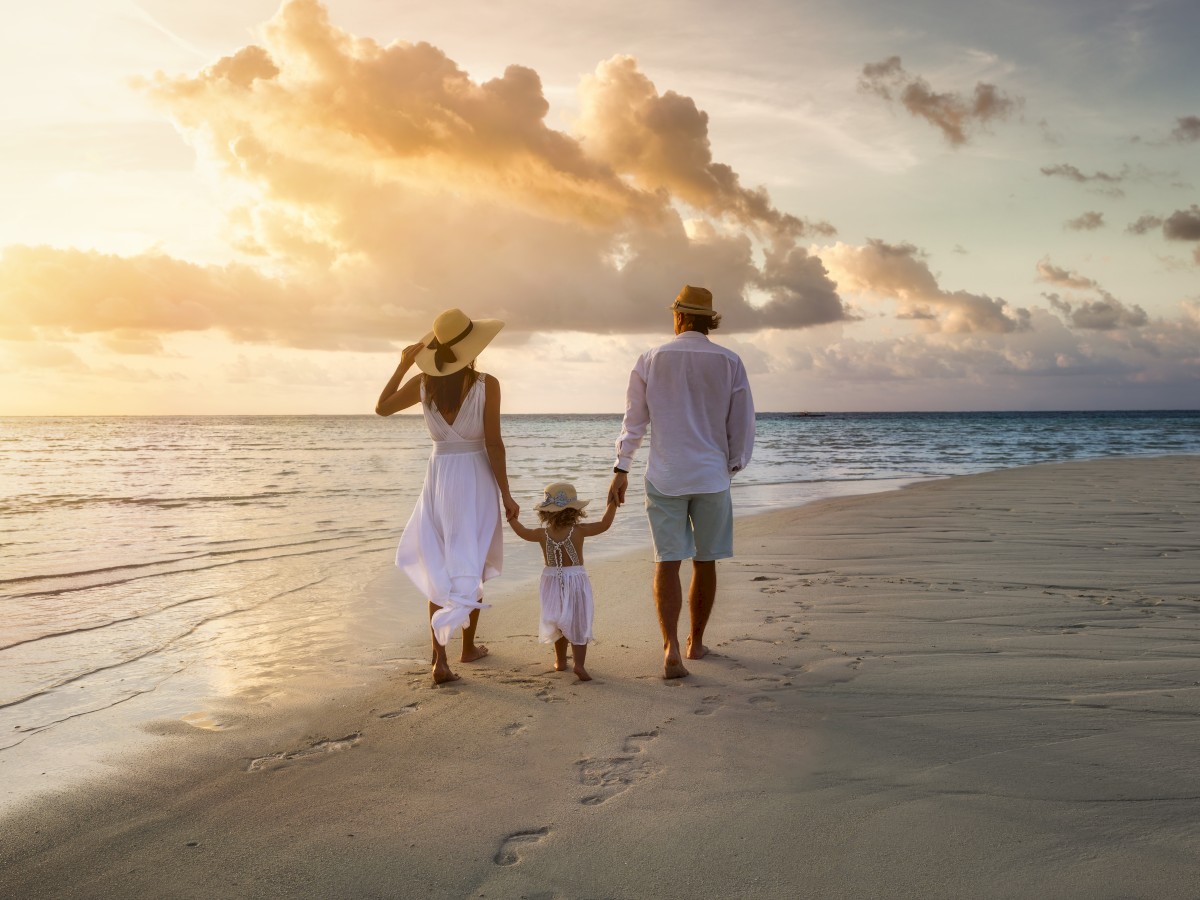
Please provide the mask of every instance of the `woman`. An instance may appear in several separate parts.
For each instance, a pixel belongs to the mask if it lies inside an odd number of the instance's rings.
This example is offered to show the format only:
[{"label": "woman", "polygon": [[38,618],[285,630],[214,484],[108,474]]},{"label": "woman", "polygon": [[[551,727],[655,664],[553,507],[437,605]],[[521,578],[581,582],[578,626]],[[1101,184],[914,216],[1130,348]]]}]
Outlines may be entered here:
[{"label": "woman", "polygon": [[[502,572],[502,500],[506,518],[516,517],[520,511],[510,493],[500,429],[500,384],[494,377],[475,371],[474,360],[504,325],[500,320],[472,320],[456,308],[440,314],[425,339],[404,349],[400,363],[380,395],[375,413],[386,416],[420,403],[433,443],[424,486],[397,548],[396,562],[428,600],[433,648],[433,679],[436,685],[460,678],[449,668],[446,645],[455,629],[463,629],[462,662],[471,662],[488,654],[486,646],[474,644],[482,598],[482,583]],[[398,386],[414,362],[423,373]]]}]

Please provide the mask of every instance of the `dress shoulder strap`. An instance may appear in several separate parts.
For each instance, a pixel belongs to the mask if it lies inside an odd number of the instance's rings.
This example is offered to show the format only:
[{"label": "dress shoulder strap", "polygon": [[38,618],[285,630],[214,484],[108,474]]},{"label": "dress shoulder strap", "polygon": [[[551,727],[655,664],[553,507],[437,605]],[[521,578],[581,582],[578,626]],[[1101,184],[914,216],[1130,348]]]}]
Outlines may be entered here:
[{"label": "dress shoulder strap", "polygon": [[571,540],[574,529],[573,525],[566,535],[560,542],[551,538],[548,529],[545,533],[547,557],[553,565],[560,569],[563,567],[563,558],[564,550],[571,565],[580,566],[579,556]]}]

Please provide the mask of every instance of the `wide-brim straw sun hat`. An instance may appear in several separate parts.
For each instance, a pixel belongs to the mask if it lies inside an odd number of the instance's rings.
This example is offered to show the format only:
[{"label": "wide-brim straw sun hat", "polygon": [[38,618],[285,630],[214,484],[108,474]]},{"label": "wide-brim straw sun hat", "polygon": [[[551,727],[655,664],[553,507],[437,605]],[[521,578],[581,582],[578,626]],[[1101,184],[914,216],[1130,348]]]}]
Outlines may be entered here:
[{"label": "wide-brim straw sun hat", "polygon": [[469,365],[495,337],[504,326],[504,322],[494,319],[471,319],[458,308],[443,311],[434,321],[433,330],[421,340],[425,347],[417,353],[414,361],[421,371],[432,376],[443,376],[453,374]]},{"label": "wide-brim straw sun hat", "polygon": [[718,314],[714,311],[712,293],[704,288],[689,285],[685,285],[680,292],[670,308],[677,311],[693,315],[712,317]]},{"label": "wide-brim straw sun hat", "polygon": [[589,500],[579,500],[574,486],[566,482],[556,482],[546,486],[544,490],[545,498],[542,503],[535,507],[536,511],[556,512],[566,508],[582,509],[588,505]]}]

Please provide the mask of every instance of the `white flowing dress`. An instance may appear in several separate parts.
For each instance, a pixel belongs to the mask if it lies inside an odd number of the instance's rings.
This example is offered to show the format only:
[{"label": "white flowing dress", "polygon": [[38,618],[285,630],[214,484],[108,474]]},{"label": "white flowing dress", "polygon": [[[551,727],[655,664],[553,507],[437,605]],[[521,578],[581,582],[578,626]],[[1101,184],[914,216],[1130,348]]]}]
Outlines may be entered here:
[{"label": "white flowing dress", "polygon": [[483,422],[486,375],[481,373],[468,392],[451,426],[426,400],[423,384],[421,390],[422,410],[433,444],[423,489],[398,545],[395,561],[426,599],[439,607],[430,621],[437,642],[445,646],[456,629],[466,628],[471,611],[488,607],[482,601],[482,582],[502,574],[502,519],[498,489],[485,447]]}]

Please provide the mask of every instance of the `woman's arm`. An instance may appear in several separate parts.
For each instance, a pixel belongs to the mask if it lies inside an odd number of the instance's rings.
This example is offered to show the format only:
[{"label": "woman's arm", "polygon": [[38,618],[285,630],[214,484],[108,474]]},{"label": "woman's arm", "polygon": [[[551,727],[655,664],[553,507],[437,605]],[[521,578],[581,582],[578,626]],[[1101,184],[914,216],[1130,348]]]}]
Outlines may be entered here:
[{"label": "woman's arm", "polygon": [[411,378],[403,387],[398,387],[405,374],[412,365],[417,353],[424,348],[424,344],[419,342],[405,348],[402,353],[401,361],[381,393],[375,409],[376,413],[381,416],[388,416],[414,405],[420,401],[420,377]]},{"label": "woman's arm", "polygon": [[502,497],[506,518],[510,520],[515,519],[519,514],[519,506],[511,496],[506,467],[506,453],[501,434],[500,420],[501,395],[499,381],[492,376],[487,376],[485,383],[484,438],[489,461]]},{"label": "woman's arm", "polygon": [[579,533],[585,536],[593,536],[601,534],[608,530],[614,522],[618,504],[616,498],[610,494],[604,514],[600,521],[593,523],[582,523],[576,527]]}]

